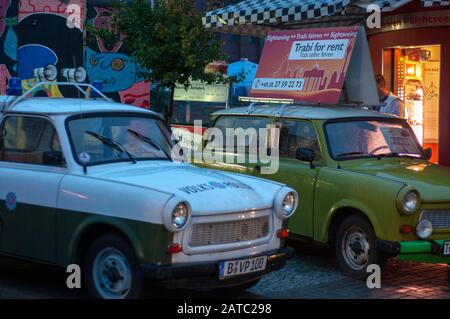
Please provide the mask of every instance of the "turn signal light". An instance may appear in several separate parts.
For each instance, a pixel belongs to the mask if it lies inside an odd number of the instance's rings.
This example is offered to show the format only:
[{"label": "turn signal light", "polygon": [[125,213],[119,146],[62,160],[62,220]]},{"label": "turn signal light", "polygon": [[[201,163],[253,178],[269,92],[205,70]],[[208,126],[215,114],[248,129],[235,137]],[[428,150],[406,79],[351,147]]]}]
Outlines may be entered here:
[{"label": "turn signal light", "polygon": [[289,234],[289,230],[285,229],[281,229],[277,231],[277,237],[281,239],[288,238]]},{"label": "turn signal light", "polygon": [[412,226],[406,225],[402,225],[401,227],[400,225],[399,231],[400,233],[405,234],[409,234],[414,232],[414,228]]},{"label": "turn signal light", "polygon": [[175,254],[179,253],[183,251],[182,245],[180,244],[173,244],[169,245],[168,249],[168,253],[171,254]]}]

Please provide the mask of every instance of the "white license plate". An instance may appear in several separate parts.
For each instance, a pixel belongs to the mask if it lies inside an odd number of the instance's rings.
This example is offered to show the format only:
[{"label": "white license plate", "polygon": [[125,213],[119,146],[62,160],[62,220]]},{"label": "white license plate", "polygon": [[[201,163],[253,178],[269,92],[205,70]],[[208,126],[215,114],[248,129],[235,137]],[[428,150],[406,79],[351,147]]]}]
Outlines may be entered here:
[{"label": "white license plate", "polygon": [[262,271],[266,270],[267,260],[267,256],[263,256],[261,257],[257,257],[243,260],[225,261],[220,262],[220,266],[219,275],[220,279],[224,279],[241,275]]},{"label": "white license plate", "polygon": [[443,246],[443,251],[442,255],[446,257],[450,257],[450,241],[444,241]]}]

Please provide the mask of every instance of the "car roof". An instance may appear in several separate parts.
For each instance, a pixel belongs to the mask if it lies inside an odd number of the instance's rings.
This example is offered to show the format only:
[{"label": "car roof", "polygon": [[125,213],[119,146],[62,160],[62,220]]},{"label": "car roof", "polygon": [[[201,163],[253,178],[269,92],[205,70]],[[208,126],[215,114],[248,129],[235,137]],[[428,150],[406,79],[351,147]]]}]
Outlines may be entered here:
[{"label": "car roof", "polygon": [[370,117],[395,119],[399,119],[399,117],[383,113],[367,110],[361,108],[341,106],[320,106],[298,105],[285,105],[284,107],[280,105],[259,105],[252,108],[248,107],[241,107],[218,111],[213,114],[214,116],[229,115],[246,115],[289,118],[320,120],[324,120],[350,118],[365,118]]},{"label": "car roof", "polygon": [[134,112],[158,115],[161,114],[137,107],[108,101],[104,99],[87,99],[65,98],[55,98],[38,97],[34,98],[26,98],[19,102],[7,111],[14,112],[37,114],[44,114],[48,115],[65,114],[69,115],[73,114],[103,112]]}]

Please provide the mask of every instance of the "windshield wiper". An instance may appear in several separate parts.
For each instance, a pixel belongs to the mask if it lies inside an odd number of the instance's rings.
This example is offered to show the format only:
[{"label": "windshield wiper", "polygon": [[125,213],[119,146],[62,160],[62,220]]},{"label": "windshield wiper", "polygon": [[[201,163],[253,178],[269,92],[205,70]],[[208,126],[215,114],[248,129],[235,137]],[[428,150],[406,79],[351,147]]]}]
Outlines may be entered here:
[{"label": "windshield wiper", "polygon": [[417,156],[410,154],[394,152],[390,152],[390,153],[377,154],[376,157],[380,158],[385,157],[403,157],[413,159],[419,159],[421,158],[419,155]]},{"label": "windshield wiper", "polygon": [[335,156],[338,158],[342,157],[355,156],[373,157],[376,157],[372,155],[362,152],[348,152],[346,153],[341,153]]},{"label": "windshield wiper", "polygon": [[163,147],[162,147],[156,142],[152,139],[149,137],[143,135],[138,132],[131,129],[127,129],[128,132],[135,137],[145,142],[151,146],[155,149],[159,151],[161,151],[166,155],[168,159],[171,159],[171,156],[165,151]]},{"label": "windshield wiper", "polygon": [[134,164],[138,163],[137,162],[136,160],[131,154],[123,145],[118,142],[114,140],[91,131],[86,131],[85,133],[94,137],[101,141],[104,145],[108,146],[117,150],[121,153],[125,153],[133,163]]}]

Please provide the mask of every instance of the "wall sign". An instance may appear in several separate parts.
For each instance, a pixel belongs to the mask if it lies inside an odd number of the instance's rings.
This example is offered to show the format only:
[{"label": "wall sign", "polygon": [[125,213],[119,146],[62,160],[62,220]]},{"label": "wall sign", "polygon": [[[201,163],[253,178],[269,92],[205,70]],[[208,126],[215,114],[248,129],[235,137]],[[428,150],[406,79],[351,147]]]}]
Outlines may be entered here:
[{"label": "wall sign", "polygon": [[440,61],[429,61],[425,63],[424,74],[424,143],[438,143],[439,137],[439,115],[440,83],[440,77],[441,73],[440,66]]},{"label": "wall sign", "polygon": [[385,32],[402,30],[409,29],[431,27],[450,26],[450,10],[440,11],[423,12],[402,14],[401,15],[383,16],[382,21],[381,28],[377,29],[375,28],[368,31],[369,35]]},{"label": "wall sign", "polygon": [[175,89],[174,98],[175,101],[188,101],[207,102],[226,103],[228,99],[229,89],[229,84],[218,84],[210,85],[200,82],[195,81],[191,83],[191,86],[186,90],[182,85],[177,85]]}]

